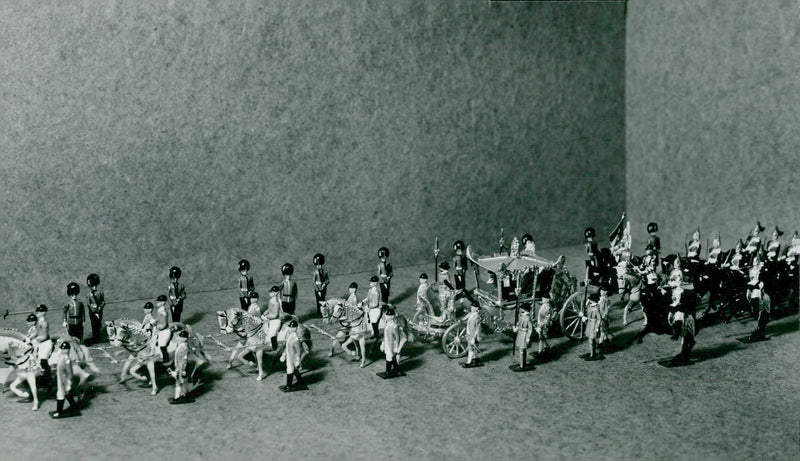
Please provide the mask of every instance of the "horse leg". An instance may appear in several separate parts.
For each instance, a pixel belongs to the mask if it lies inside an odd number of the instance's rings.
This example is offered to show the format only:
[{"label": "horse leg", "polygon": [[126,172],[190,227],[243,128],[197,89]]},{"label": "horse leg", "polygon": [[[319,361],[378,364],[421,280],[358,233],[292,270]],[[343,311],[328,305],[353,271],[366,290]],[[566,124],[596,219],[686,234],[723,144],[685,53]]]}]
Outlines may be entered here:
[{"label": "horse leg", "polygon": [[[129,371],[131,367],[134,358],[131,354],[126,360],[123,365],[123,368],[120,377],[119,383],[121,384],[125,382],[126,380],[126,375]],[[130,375],[136,377],[136,375],[132,372],[131,371]]]},{"label": "horse leg", "polygon": [[354,342],[352,336],[348,336],[348,337],[341,345],[342,349],[346,352],[352,356],[352,355],[356,355],[356,353],[348,348],[349,345]]},{"label": "horse leg", "polygon": [[39,408],[39,403],[37,387],[36,382],[36,377],[34,373],[26,373],[27,382],[30,388],[31,394],[33,401],[32,411],[37,411]]},{"label": "horse leg", "polygon": [[21,398],[29,398],[32,396],[26,391],[22,390],[17,386],[27,379],[24,373],[18,371],[17,375],[10,385],[9,388],[14,394]]},{"label": "horse leg", "polygon": [[366,339],[362,337],[362,338],[359,339],[359,345],[361,349],[361,359],[360,368],[362,368],[366,367]]},{"label": "horse leg", "polygon": [[256,348],[252,351],[256,357],[257,364],[258,368],[258,375],[257,380],[259,381],[263,380],[266,376],[263,369],[263,348]]},{"label": "horse leg", "polygon": [[154,360],[147,361],[147,367],[148,373],[150,377],[151,385],[152,386],[151,395],[155,396],[158,392],[158,389],[156,379],[155,368],[155,364]]}]

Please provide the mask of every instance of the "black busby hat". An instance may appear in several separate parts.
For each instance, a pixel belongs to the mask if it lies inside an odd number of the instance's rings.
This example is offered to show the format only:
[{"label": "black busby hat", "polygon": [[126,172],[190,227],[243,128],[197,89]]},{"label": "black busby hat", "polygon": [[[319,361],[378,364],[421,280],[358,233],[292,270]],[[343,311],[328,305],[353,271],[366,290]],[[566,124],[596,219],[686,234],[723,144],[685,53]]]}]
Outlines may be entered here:
[{"label": "black busby hat", "polygon": [[358,284],[355,282],[351,282],[349,286],[349,288],[353,289],[357,289],[358,288]]},{"label": "black busby hat", "polygon": [[80,287],[77,283],[73,282],[72,282],[67,285],[67,295],[69,296],[78,295],[80,291]]},{"label": "black busby hat", "polygon": [[379,248],[378,253],[378,257],[388,257],[389,255],[389,250],[386,246]]},{"label": "black busby hat", "polygon": [[326,264],[325,263],[325,257],[322,253],[318,253],[314,255],[313,260],[313,264],[318,265]]},{"label": "black busby hat", "polygon": [[172,266],[169,271],[169,277],[172,278],[180,278],[181,276],[181,270],[180,268],[176,266]]},{"label": "black busby hat", "polygon": [[238,263],[238,267],[240,271],[243,270],[248,270],[250,269],[250,265],[249,261],[245,259],[241,259]]},{"label": "black busby hat", "polygon": [[37,320],[37,318],[35,314],[30,314],[26,317],[26,321],[29,322],[36,322]]},{"label": "black busby hat", "polygon": [[592,227],[587,227],[584,232],[584,234],[585,238],[590,239],[588,238],[593,238],[596,236],[596,232],[594,228]]},{"label": "black busby hat", "polygon": [[178,334],[179,337],[184,338],[188,338],[189,336],[189,334],[187,330],[181,330]]},{"label": "black busby hat", "polygon": [[384,312],[384,315],[389,316],[395,316],[395,309],[392,307],[387,307]]},{"label": "black busby hat", "polygon": [[87,276],[87,285],[90,286],[98,286],[100,283],[100,278],[96,273],[92,273]]},{"label": "black busby hat", "polygon": [[654,222],[650,222],[647,226],[647,232],[650,233],[657,232],[658,230],[658,224]]},{"label": "black busby hat", "polygon": [[294,269],[293,265],[289,263],[285,263],[281,268],[281,271],[283,275],[292,275],[294,271]]},{"label": "black busby hat", "polygon": [[524,233],[521,239],[521,244],[524,245],[529,241],[532,241],[533,239],[532,235],[529,233]]},{"label": "black busby hat", "polygon": [[37,312],[47,312],[48,310],[47,306],[43,304],[41,304],[34,310]]}]

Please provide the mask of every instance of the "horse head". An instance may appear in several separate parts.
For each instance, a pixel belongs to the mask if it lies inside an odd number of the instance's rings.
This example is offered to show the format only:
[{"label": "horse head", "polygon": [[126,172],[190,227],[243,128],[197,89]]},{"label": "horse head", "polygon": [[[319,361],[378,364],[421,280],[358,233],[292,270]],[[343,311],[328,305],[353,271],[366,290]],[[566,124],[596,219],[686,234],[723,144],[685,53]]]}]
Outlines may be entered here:
[{"label": "horse head", "polygon": [[123,347],[127,344],[135,340],[135,336],[139,336],[144,340],[148,339],[149,335],[145,331],[140,322],[130,319],[125,318],[107,322],[106,323],[106,328],[110,344],[116,347]]}]

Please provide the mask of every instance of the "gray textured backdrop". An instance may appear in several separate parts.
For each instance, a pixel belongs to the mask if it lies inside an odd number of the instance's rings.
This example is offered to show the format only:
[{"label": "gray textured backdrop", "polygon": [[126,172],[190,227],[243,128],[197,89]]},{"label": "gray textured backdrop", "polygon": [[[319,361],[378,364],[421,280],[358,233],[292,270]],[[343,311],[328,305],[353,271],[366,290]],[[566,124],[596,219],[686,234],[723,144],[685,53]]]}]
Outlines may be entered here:
[{"label": "gray textured backdrop", "polygon": [[685,235],[699,225],[705,238],[720,231],[725,249],[730,247],[760,220],[768,228],[777,224],[789,234],[800,227],[797,199],[800,192],[800,134],[799,50],[800,6],[797,1],[707,0],[640,0],[629,2],[626,38],[626,132],[627,206],[638,238],[644,235],[647,220],[659,221],[665,245],[683,249]]},{"label": "gray textured backdrop", "polygon": [[330,270],[339,273],[373,267],[379,245],[391,247],[395,266],[426,261],[437,234],[446,248],[457,237],[489,248],[502,225],[512,235],[531,230],[542,247],[580,242],[585,224],[608,228],[625,205],[624,96],[625,24],[623,4],[490,4],[484,1],[392,1],[249,2],[240,6],[197,2],[3,2],[0,6],[0,91],[4,105],[0,115],[1,248],[0,291],[19,310],[39,302],[62,304],[65,284],[97,271],[110,299],[155,296],[166,286],[168,266],[181,265],[189,291],[234,286],[238,258],[250,258],[257,285],[278,279],[282,262],[295,262],[301,275],[309,271],[314,252],[327,253]]}]

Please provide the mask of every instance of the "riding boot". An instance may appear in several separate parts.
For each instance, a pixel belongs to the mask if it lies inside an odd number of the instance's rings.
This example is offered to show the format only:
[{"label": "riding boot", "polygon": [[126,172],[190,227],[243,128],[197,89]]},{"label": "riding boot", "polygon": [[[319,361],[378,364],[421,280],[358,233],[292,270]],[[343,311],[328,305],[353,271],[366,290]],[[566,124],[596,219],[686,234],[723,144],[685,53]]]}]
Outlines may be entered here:
[{"label": "riding boot", "polygon": [[392,374],[392,362],[387,360],[386,362],[385,369],[385,373],[387,376]]},{"label": "riding boot", "polygon": [[527,352],[526,350],[522,350],[520,356],[520,369],[525,369],[527,364]]},{"label": "riding boot", "polygon": [[291,374],[287,373],[286,387],[288,388],[292,388],[293,386],[293,378],[294,378],[293,374]]},{"label": "riding boot", "polygon": [[379,337],[379,324],[378,322],[374,322],[373,324],[372,322],[373,337],[377,340]]},{"label": "riding boot", "polygon": [[49,388],[53,386],[54,382],[52,377],[51,370],[49,363],[47,359],[40,359],[40,365],[43,370],[43,383],[45,387]]},{"label": "riding boot", "polygon": [[66,399],[69,404],[70,405],[68,409],[69,411],[73,411],[77,409],[76,403],[74,397],[72,396],[72,392],[70,392],[66,394]]},{"label": "riding boot", "polygon": [[293,374],[297,381],[297,385],[300,386],[305,386],[305,384],[299,371],[300,370],[294,370]]},{"label": "riding boot", "polygon": [[162,356],[162,363],[166,365],[169,361],[169,356],[168,351],[166,346],[162,347],[160,347],[160,349]]},{"label": "riding boot", "polygon": [[272,347],[273,350],[277,350],[278,348],[278,341],[276,336],[272,336],[270,339],[270,343]]},{"label": "riding boot", "polygon": [[394,373],[398,373],[400,372],[399,367],[399,365],[397,357],[395,356],[392,360],[392,364]]}]

